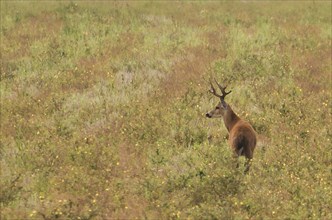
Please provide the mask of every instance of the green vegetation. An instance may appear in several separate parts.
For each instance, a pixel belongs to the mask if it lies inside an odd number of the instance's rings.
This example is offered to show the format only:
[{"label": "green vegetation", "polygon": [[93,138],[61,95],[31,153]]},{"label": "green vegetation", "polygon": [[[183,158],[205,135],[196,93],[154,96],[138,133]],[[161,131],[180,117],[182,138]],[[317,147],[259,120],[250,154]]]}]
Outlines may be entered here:
[{"label": "green vegetation", "polygon": [[[1,1],[1,143],[1,178],[0,183],[1,219],[232,219],[331,219],[332,196],[331,101],[331,2],[210,2],[51,2]],[[237,114],[251,123],[259,134],[259,139],[250,173],[243,175],[243,157],[240,169],[235,169],[227,142],[227,132],[221,119],[210,120],[204,117],[205,112],[212,109],[219,100],[207,92],[209,85],[204,81],[213,76],[233,90],[227,100]]]}]

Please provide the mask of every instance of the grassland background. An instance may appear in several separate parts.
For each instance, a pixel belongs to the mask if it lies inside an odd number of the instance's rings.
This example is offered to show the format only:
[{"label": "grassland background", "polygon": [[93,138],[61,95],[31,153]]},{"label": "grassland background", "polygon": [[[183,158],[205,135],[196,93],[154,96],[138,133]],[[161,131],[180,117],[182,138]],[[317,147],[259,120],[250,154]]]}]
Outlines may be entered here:
[{"label": "grassland background", "polygon": [[[331,81],[331,2],[163,2],[129,2],[1,1],[1,143],[1,176],[0,185],[1,219],[161,219],[332,219]],[[203,80],[213,76],[234,90],[227,100],[238,115],[250,122],[259,134],[259,141],[249,175],[243,175],[243,169],[234,169],[226,139],[228,134],[221,120],[207,120],[203,115],[219,101],[207,92],[209,85]]]}]

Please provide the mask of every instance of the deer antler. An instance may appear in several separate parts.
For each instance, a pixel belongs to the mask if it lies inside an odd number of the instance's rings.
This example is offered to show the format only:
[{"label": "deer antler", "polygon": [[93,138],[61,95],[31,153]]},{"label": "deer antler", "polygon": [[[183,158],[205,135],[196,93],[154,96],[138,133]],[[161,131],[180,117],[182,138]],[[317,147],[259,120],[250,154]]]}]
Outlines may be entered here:
[{"label": "deer antler", "polygon": [[215,78],[214,79],[215,81],[222,93],[222,95],[218,97],[220,97],[220,100],[221,98],[223,101],[226,96],[227,95],[231,93],[232,91],[231,90],[228,92],[225,91],[227,87],[228,86],[223,87],[219,84]]},{"label": "deer antler", "polygon": [[214,87],[212,81],[211,83],[211,79],[209,79],[209,80],[211,87],[209,91],[209,92],[218,97],[221,98],[222,96],[217,94],[217,93]]},{"label": "deer antler", "polygon": [[218,97],[222,100],[224,100],[226,96],[227,95],[231,93],[231,90],[228,92],[225,91],[227,87],[228,86],[223,87],[219,84],[215,78],[214,79],[215,81],[222,93],[222,95],[217,94],[216,89],[215,89],[211,80],[211,78],[209,81],[211,86],[211,90],[210,88],[209,92]]}]

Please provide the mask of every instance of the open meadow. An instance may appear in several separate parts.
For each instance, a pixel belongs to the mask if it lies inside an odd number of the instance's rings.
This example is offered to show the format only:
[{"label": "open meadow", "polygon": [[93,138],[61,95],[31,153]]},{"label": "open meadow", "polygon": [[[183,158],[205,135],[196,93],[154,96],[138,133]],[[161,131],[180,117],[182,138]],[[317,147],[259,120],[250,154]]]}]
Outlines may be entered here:
[{"label": "open meadow", "polygon": [[[331,1],[265,2],[230,1],[216,2],[165,2],[33,1],[1,1],[1,79],[0,83],[1,105],[0,153],[1,169],[0,187],[1,219],[231,219],[332,219],[332,120],[331,116],[332,100],[331,56],[332,22]],[[218,99],[210,94],[207,79],[213,77],[233,91],[226,100],[240,117],[250,122],[258,133],[259,139],[250,171],[247,175],[243,174],[244,158],[240,158],[240,168],[235,168],[227,139],[228,135],[222,119],[207,119],[204,114],[216,106]]]}]

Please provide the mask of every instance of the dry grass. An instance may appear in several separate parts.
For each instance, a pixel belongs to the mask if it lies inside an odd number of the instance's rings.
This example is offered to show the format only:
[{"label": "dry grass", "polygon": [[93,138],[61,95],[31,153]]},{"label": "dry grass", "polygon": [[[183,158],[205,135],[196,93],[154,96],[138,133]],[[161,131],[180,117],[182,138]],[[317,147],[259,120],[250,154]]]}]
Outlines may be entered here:
[{"label": "dry grass", "polygon": [[[289,2],[282,4],[271,2],[154,2],[47,2],[31,4],[27,2],[1,2],[1,80],[0,84],[1,102],[1,170],[1,219],[154,219],[158,218],[175,219],[330,219],[331,196],[331,155],[328,150],[331,137],[331,21],[330,2]],[[228,100],[234,110],[253,125],[259,134],[259,140],[250,175],[243,175],[242,169],[235,170],[227,142],[227,132],[220,120],[207,120],[203,115],[218,102],[207,93],[208,86],[205,80],[213,76],[228,84],[233,91]]]}]

